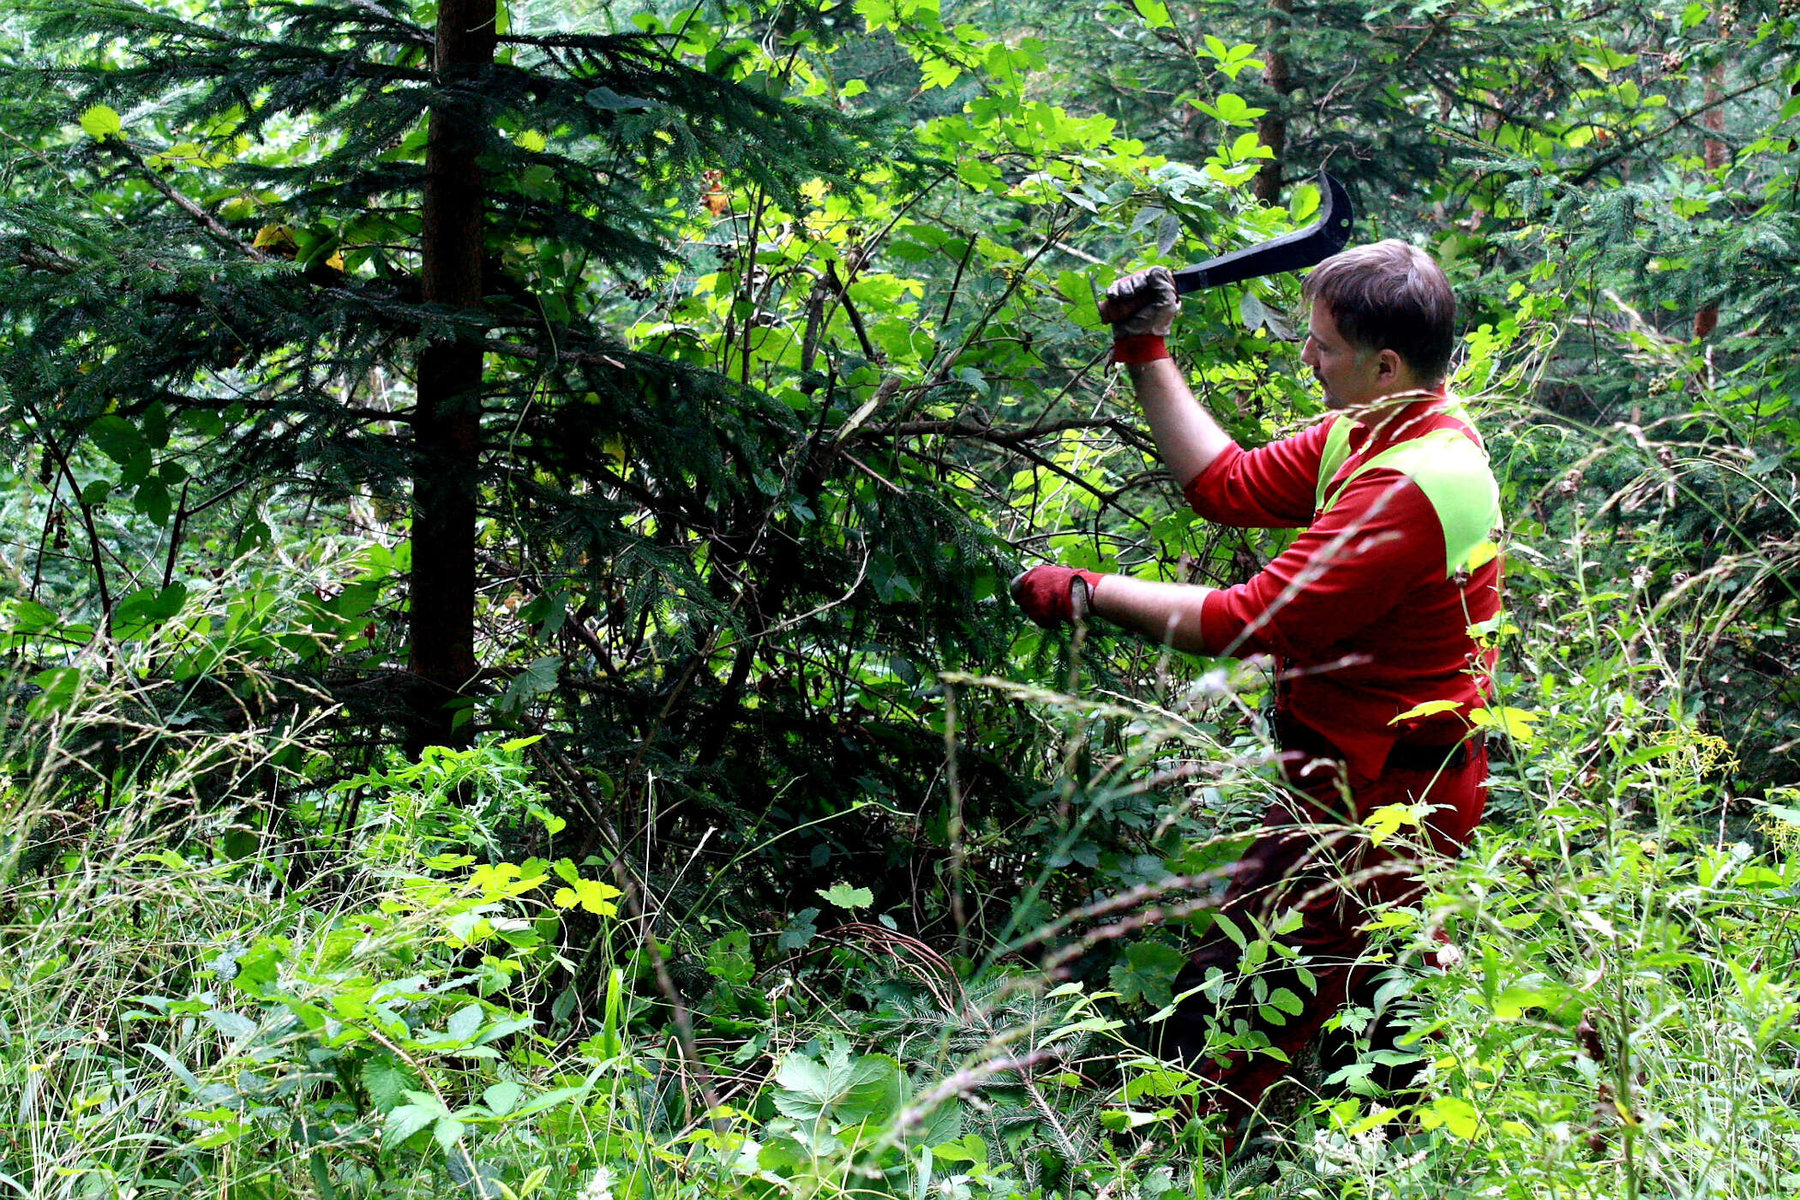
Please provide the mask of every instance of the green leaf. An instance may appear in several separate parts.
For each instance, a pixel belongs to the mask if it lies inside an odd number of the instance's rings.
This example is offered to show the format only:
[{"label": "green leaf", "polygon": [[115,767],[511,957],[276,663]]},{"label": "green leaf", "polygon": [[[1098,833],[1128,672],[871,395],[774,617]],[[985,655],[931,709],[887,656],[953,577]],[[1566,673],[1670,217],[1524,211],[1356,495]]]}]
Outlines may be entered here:
[{"label": "green leaf", "polygon": [[928,90],[934,88],[947,88],[958,80],[963,73],[961,65],[948,59],[934,56],[921,63],[920,68],[922,81],[921,90]]},{"label": "green leaf", "polygon": [[1501,1021],[1517,1021],[1529,1009],[1545,1007],[1551,998],[1538,988],[1516,985],[1507,987],[1497,994],[1493,1003],[1494,1019]]},{"label": "green leaf", "polygon": [[462,1121],[446,1116],[438,1119],[434,1127],[433,1134],[434,1138],[443,1150],[448,1151],[459,1142],[466,1128]]},{"label": "green leaf", "polygon": [[1117,1133],[1123,1133],[1149,1124],[1168,1119],[1161,1113],[1124,1108],[1103,1110],[1100,1115],[1100,1123],[1108,1130]]},{"label": "green leaf", "polygon": [[848,1086],[847,1077],[841,1078],[834,1074],[828,1063],[822,1063],[798,1052],[788,1056],[778,1069],[775,1080],[778,1089],[774,1096],[774,1104],[781,1113],[795,1120],[810,1121],[818,1119]]},{"label": "green leaf", "polygon": [[517,186],[521,193],[533,199],[552,201],[560,196],[561,188],[552,169],[545,164],[535,164],[519,175]]},{"label": "green leaf", "polygon": [[338,1194],[332,1180],[329,1167],[322,1152],[314,1149],[308,1156],[309,1172],[316,1189],[323,1200],[337,1200]]},{"label": "green leaf", "polygon": [[242,1014],[216,1008],[205,1011],[204,1017],[218,1032],[234,1040],[241,1041],[254,1036],[259,1027],[256,1021]]},{"label": "green leaf", "polygon": [[1167,6],[1159,0],[1132,0],[1133,7],[1144,20],[1148,27],[1154,29],[1174,27]]},{"label": "green leaf", "polygon": [[88,430],[88,435],[98,449],[111,460],[123,466],[146,453],[149,447],[136,426],[124,418],[114,415],[106,415],[95,420]]},{"label": "green leaf", "polygon": [[1223,92],[1218,95],[1210,106],[1196,102],[1196,106],[1228,125],[1250,125],[1256,118],[1265,114],[1267,110],[1249,105],[1241,96],[1231,92]]},{"label": "green leaf", "polygon": [[1388,724],[1393,725],[1408,720],[1458,710],[1463,706],[1461,702],[1452,700],[1436,700],[1422,703],[1398,714],[1389,720]]},{"label": "green leaf", "polygon": [[446,1034],[452,1040],[458,1042],[468,1042],[474,1038],[481,1025],[484,1014],[480,1004],[469,1004],[460,1009],[451,1016],[446,1028]]},{"label": "green leaf", "polygon": [[795,914],[787,929],[780,934],[778,940],[778,950],[787,951],[802,948],[816,936],[818,931],[814,921],[821,910],[814,907],[809,907]]},{"label": "green leaf", "polygon": [[1480,1116],[1476,1109],[1467,1101],[1457,1097],[1439,1097],[1430,1105],[1419,1110],[1417,1115],[1422,1126],[1429,1131],[1443,1126],[1453,1136],[1461,1140],[1467,1140],[1473,1137],[1479,1128]]},{"label": "green leaf", "polygon": [[583,1085],[556,1089],[541,1094],[510,1114],[513,1118],[521,1118],[541,1112],[571,1100],[578,1100],[586,1095],[589,1089],[587,1085]]},{"label": "green leaf", "polygon": [[872,906],[873,896],[871,889],[861,887],[853,888],[845,882],[838,882],[828,889],[818,889],[816,893],[829,903],[837,907],[852,911]]},{"label": "green leaf", "polygon": [[119,486],[124,487],[136,487],[150,477],[155,466],[154,458],[147,445],[145,445],[124,464],[119,477]]},{"label": "green leaf", "polygon": [[[389,1111],[383,1135],[383,1144],[389,1148],[402,1144],[412,1136],[447,1115],[441,1104],[431,1097],[425,1097],[425,1103],[410,1103],[399,1106]],[[420,1096],[418,1092],[408,1092],[407,1096]]]},{"label": "green leaf", "polygon": [[883,1055],[860,1056],[852,1060],[847,1046],[842,1041],[828,1047],[821,1061],[798,1053],[788,1055],[777,1072],[774,1104],[778,1111],[794,1120],[811,1123],[827,1117],[847,1123],[868,1120],[884,1121],[897,1112],[904,1099],[904,1074],[897,1060]]},{"label": "green leaf", "polygon": [[1245,328],[1254,331],[1271,324],[1272,315],[1260,298],[1247,289],[1240,297],[1239,314]]},{"label": "green leaf", "polygon": [[967,1133],[957,1139],[932,1146],[933,1157],[944,1162],[956,1162],[985,1163],[989,1161],[989,1151],[987,1145],[980,1136],[974,1133]]},{"label": "green leaf", "polygon": [[142,415],[140,432],[151,449],[165,449],[169,441],[170,423],[167,406],[159,402],[149,406]]},{"label": "green leaf", "polygon": [[483,1103],[496,1115],[504,1115],[512,1111],[523,1093],[522,1085],[512,1081],[502,1081],[489,1086],[483,1093]]},{"label": "green leaf", "polygon": [[714,941],[707,949],[707,972],[726,983],[741,984],[748,983],[755,975],[755,965],[750,952],[750,939],[747,930],[735,929]]},{"label": "green leaf", "polygon": [[1169,1069],[1153,1069],[1128,1080],[1123,1089],[1123,1098],[1128,1102],[1134,1102],[1147,1097],[1157,1098],[1178,1096],[1191,1093],[1194,1086],[1193,1078],[1184,1071]]},{"label": "green leaf", "polygon": [[1321,197],[1318,187],[1314,184],[1306,183],[1296,187],[1289,199],[1289,217],[1296,224],[1303,223],[1320,209]]},{"label": "green leaf", "polygon": [[1262,144],[1255,130],[1250,130],[1238,136],[1231,144],[1231,158],[1235,161],[1244,161],[1254,159],[1268,159],[1274,157],[1274,150]]},{"label": "green leaf", "polygon": [[558,889],[552,896],[552,903],[561,908],[573,908],[578,906],[595,915],[614,916],[617,912],[617,906],[611,902],[622,894],[618,888],[600,881],[576,878],[571,887]]},{"label": "green leaf", "polygon": [[9,611],[12,629],[16,632],[28,634],[39,633],[55,627],[59,622],[57,615],[50,609],[34,601],[22,598],[12,601]]},{"label": "green leaf", "polygon": [[1474,710],[1469,717],[1476,726],[1486,728],[1503,728],[1508,736],[1521,743],[1530,743],[1536,735],[1530,724],[1541,719],[1538,713],[1511,707],[1500,706]]},{"label": "green leaf", "polygon": [[120,601],[114,611],[114,629],[117,636],[125,640],[140,638],[178,616],[185,606],[188,596],[187,588],[182,583],[175,583],[166,588],[147,587],[132,593]]},{"label": "green leaf", "polygon": [[904,1071],[897,1059],[886,1055],[864,1055],[853,1061],[851,1087],[837,1108],[838,1114],[845,1120],[885,1123],[898,1113],[906,1098],[906,1079]]},{"label": "green leaf", "polygon": [[196,1076],[167,1050],[151,1043],[145,1043],[142,1047],[144,1051],[161,1060],[192,1094],[198,1096],[204,1087]]},{"label": "green leaf", "polygon": [[1414,828],[1421,827],[1423,806],[1403,803],[1396,803],[1382,806],[1374,810],[1361,823],[1369,832],[1371,843],[1378,846],[1397,832],[1402,825]]},{"label": "green leaf", "polygon": [[167,524],[173,510],[173,498],[167,485],[159,479],[151,479],[139,484],[133,496],[133,508],[159,526]]},{"label": "green leaf", "polygon": [[553,655],[538,658],[517,674],[509,684],[502,706],[509,712],[516,712],[535,699],[555,689],[562,663],[562,657]]},{"label": "green leaf", "polygon": [[1172,983],[1186,962],[1186,958],[1175,948],[1157,941],[1141,941],[1127,947],[1121,961],[1114,965],[1109,975],[1111,985],[1127,1003],[1142,1001],[1154,1007],[1167,1006],[1173,999]]},{"label": "green leaf", "polygon": [[81,128],[95,139],[102,139],[122,132],[122,121],[118,112],[110,107],[103,105],[95,105],[87,110],[80,119]]},{"label": "green leaf", "polygon": [[82,681],[82,671],[77,667],[58,667],[39,672],[32,680],[33,685],[42,690],[29,701],[28,712],[35,717],[43,717],[65,709],[73,703]]}]

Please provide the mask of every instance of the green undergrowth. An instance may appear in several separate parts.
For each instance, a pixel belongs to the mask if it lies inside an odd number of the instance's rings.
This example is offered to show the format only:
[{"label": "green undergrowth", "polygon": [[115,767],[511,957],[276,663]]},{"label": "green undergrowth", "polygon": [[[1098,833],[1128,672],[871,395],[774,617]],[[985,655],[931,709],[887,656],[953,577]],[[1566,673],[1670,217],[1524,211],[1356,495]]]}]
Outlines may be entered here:
[{"label": "green undergrowth", "polygon": [[[1211,674],[1155,705],[957,678],[948,687],[1004,691],[1057,731],[1060,785],[1044,797],[1043,857],[1016,877],[1017,919],[982,945],[915,936],[856,879],[819,892],[816,907],[757,925],[718,910],[674,913],[634,881],[628,853],[580,855],[561,844],[525,737],[429,755],[308,792],[304,721],[273,747],[250,738],[188,770],[211,743],[176,741],[151,767],[112,780],[105,807],[81,812],[69,772],[98,771],[84,735],[150,703],[110,692],[87,670],[80,704],[41,692],[12,713],[0,1008],[0,1186],[23,1196],[832,1196],[1136,1196],[1780,1196],[1800,1185],[1800,991],[1791,978],[1800,878],[1800,813],[1791,794],[1729,798],[1732,744],[1692,717],[1634,607],[1526,578],[1529,616],[1501,631],[1508,716],[1497,726],[1492,818],[1460,861],[1430,863],[1424,900],[1377,915],[1377,959],[1393,964],[1379,1001],[1408,1035],[1334,1067],[1302,1063],[1247,1146],[1227,1161],[1199,1079],[1147,1052],[1185,946],[1208,917],[1213,881],[1270,787],[1255,738],[1230,733],[1254,677]],[[1276,930],[1238,929],[1243,971],[1198,1000],[1251,999],[1278,1014],[1306,1000],[1260,983],[1260,968],[1287,955]],[[254,784],[272,770],[302,797],[285,824],[259,819]],[[1422,814],[1383,809],[1359,835],[1406,839]],[[1105,847],[1091,876],[1135,885],[1071,890],[1092,844]],[[1215,1046],[1256,1051],[1256,1038],[1218,1021]],[[1366,1042],[1372,1013],[1350,1009],[1338,1036]]]},{"label": "green undergrowth", "polygon": [[[1373,915],[1378,1009],[1350,1008],[1329,1031],[1335,1052],[1301,1061],[1230,1156],[1205,1081],[1153,1053],[1186,952],[1211,921],[1219,883],[1274,791],[1260,713],[1269,685],[1260,667],[1171,660],[1095,629],[1062,641],[1025,633],[1033,668],[1056,655],[1061,686],[949,672],[938,676],[950,817],[927,832],[944,851],[908,885],[850,874],[775,911],[737,873],[762,869],[778,829],[729,857],[624,804],[657,794],[657,780],[582,777],[556,738],[523,728],[408,763],[347,739],[329,695],[300,673],[317,638],[362,637],[362,596],[316,604],[326,578],[387,579],[392,557],[360,549],[241,564],[176,596],[144,592],[138,635],[108,642],[16,601],[4,613],[20,674],[8,694],[0,802],[0,1189],[28,1197],[882,1197],[1008,1200],[1013,1197],[1779,1197],[1800,1188],[1800,987],[1792,981],[1800,881],[1800,795],[1777,774],[1785,708],[1730,697],[1716,678],[1786,629],[1782,547],[1761,544],[1747,521],[1795,509],[1791,475],[1733,475],[1734,445],[1499,419],[1492,442],[1512,520],[1508,615],[1483,631],[1500,655],[1489,818],[1459,860],[1427,862],[1420,902]],[[1248,1003],[1279,1022],[1308,1003],[1304,961],[1295,988],[1270,981],[1294,956],[1274,927],[1230,927],[1240,967],[1184,999],[1210,1014],[1214,1051],[1272,1052],[1230,1014]],[[1015,814],[964,807],[976,746],[1004,735],[1043,787]],[[1376,843],[1416,838],[1424,812],[1390,805],[1347,834]],[[1697,505],[1719,513],[1722,553],[1696,560],[1683,524]],[[851,790],[842,818],[912,819],[889,798]]]}]

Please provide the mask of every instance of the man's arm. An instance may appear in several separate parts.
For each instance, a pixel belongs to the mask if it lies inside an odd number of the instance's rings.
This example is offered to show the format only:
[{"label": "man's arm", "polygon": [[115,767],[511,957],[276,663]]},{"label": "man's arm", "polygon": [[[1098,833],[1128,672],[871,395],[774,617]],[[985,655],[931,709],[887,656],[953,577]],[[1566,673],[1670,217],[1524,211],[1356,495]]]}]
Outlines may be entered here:
[{"label": "man's arm", "polygon": [[1127,365],[1138,401],[1143,408],[1164,463],[1178,487],[1184,489],[1234,442],[1201,405],[1170,357],[1164,341],[1181,306],[1172,275],[1166,268],[1157,267],[1128,275],[1111,285],[1101,307],[1101,316],[1114,327],[1116,361]]},{"label": "man's arm", "polygon": [[[1196,399],[1164,343],[1180,306],[1172,275],[1158,266],[1116,281],[1100,305],[1100,315],[1115,328],[1114,362],[1126,365],[1165,466],[1198,510],[1202,505],[1191,496],[1195,482],[1224,455],[1248,457]],[[1011,594],[1033,621],[1047,628],[1097,615],[1159,643],[1187,651],[1209,653],[1201,628],[1202,609],[1215,588],[1156,582],[1044,564],[1018,575],[1011,583]],[[1291,525],[1303,524],[1311,508],[1293,518],[1267,512],[1241,496],[1220,511],[1249,513],[1242,524]],[[1228,494],[1240,472],[1226,464]],[[1314,483],[1303,479],[1308,498]],[[1222,631],[1213,630],[1215,643]]]},{"label": "man's arm", "polygon": [[1199,402],[1171,357],[1127,365],[1136,396],[1150,426],[1159,454],[1178,488],[1184,490],[1235,442]]},{"label": "man's arm", "polygon": [[1443,559],[1421,549],[1441,547],[1443,536],[1436,510],[1416,482],[1385,468],[1367,473],[1349,484],[1339,502],[1251,580],[1227,589],[1152,581],[1044,564],[1014,582],[1014,595],[1039,624],[1055,625],[1097,615],[1160,644],[1203,654],[1273,653],[1290,656],[1319,652],[1389,614],[1407,592],[1428,577],[1443,578]]},{"label": "man's arm", "polygon": [[1150,581],[1124,575],[1106,574],[1091,586],[1088,607],[1090,612],[1160,644],[1195,653],[1210,653],[1202,636],[1201,615],[1206,598],[1216,589],[1204,586]]},{"label": "man's arm", "polygon": [[1170,356],[1165,340],[1181,307],[1172,274],[1160,267],[1125,276],[1112,286],[1100,307],[1100,316],[1114,325],[1114,361],[1126,365],[1165,465],[1192,507],[1206,518],[1230,525],[1257,527],[1301,527],[1312,519],[1325,426],[1245,453],[1199,402]]}]

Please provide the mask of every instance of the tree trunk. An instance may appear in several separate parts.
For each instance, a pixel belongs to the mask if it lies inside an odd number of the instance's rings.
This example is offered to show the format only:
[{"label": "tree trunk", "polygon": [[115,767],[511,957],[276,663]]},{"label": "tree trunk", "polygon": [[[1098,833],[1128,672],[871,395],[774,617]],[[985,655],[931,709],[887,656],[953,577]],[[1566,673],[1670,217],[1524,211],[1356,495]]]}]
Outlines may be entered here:
[{"label": "tree trunk", "polygon": [[1262,144],[1273,151],[1273,157],[1266,160],[1253,181],[1253,193],[1261,203],[1273,205],[1280,202],[1287,135],[1287,120],[1284,110],[1287,97],[1292,89],[1290,66],[1285,47],[1293,12],[1293,0],[1271,0],[1271,10],[1268,21],[1268,37],[1264,55],[1266,84],[1275,95],[1267,113],[1258,120],[1258,137]]},{"label": "tree trunk", "polygon": [[[1709,72],[1702,102],[1708,106],[1702,117],[1702,125],[1710,134],[1723,134],[1725,127],[1724,112],[1721,102],[1723,95],[1724,66],[1721,62]],[[1704,163],[1708,172],[1716,172],[1729,161],[1729,148],[1720,137],[1706,137],[1703,144]],[[1693,334],[1696,339],[1704,339],[1715,331],[1718,321],[1719,311],[1716,303],[1701,308],[1695,314]]]},{"label": "tree trunk", "polygon": [[[427,745],[458,743],[457,703],[477,674],[474,649],[475,559],[483,351],[478,336],[464,335],[431,341],[417,362],[417,401],[413,424],[415,458],[412,517],[412,567],[409,642],[413,686],[408,700],[406,750],[415,755]],[[423,199],[422,300],[466,312],[482,305],[485,186],[479,159],[487,120],[478,93],[480,76],[493,64],[496,48],[496,0],[441,0],[436,31],[435,69],[439,86],[446,90],[430,114]]]}]

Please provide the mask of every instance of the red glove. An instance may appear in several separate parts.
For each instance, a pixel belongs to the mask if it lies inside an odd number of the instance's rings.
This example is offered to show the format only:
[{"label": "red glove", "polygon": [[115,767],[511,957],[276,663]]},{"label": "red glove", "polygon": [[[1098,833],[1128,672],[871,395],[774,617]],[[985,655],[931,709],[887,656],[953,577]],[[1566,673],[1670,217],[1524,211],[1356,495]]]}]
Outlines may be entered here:
[{"label": "red glove", "polygon": [[1010,584],[1011,595],[1033,622],[1047,629],[1087,618],[1094,590],[1103,576],[1095,572],[1044,563],[1015,577]]}]

